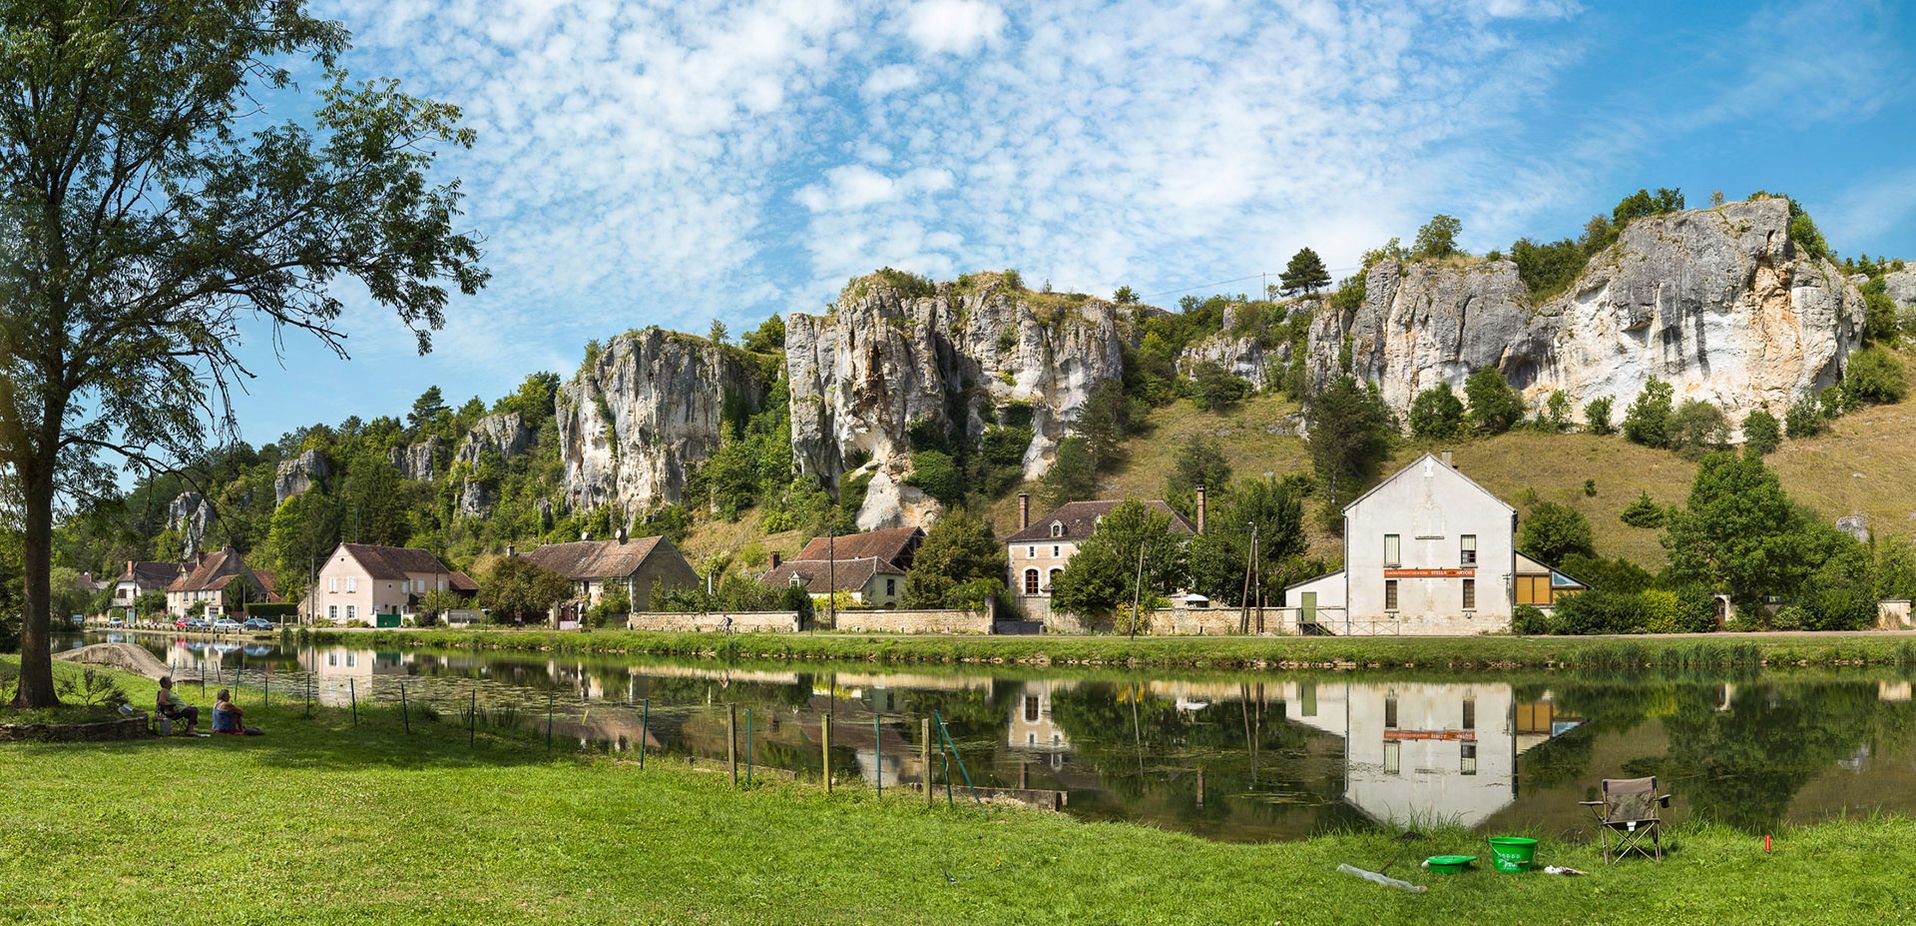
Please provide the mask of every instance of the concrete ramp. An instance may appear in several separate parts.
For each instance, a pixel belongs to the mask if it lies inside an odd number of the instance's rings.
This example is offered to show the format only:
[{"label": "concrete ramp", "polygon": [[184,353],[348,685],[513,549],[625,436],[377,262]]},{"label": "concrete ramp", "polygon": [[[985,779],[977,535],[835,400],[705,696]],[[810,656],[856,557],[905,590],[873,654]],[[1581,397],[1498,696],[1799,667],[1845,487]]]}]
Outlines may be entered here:
[{"label": "concrete ramp", "polygon": [[65,661],[88,664],[103,665],[137,674],[156,680],[172,673],[168,666],[150,651],[137,644],[123,643],[99,643],[55,654],[53,658]]}]

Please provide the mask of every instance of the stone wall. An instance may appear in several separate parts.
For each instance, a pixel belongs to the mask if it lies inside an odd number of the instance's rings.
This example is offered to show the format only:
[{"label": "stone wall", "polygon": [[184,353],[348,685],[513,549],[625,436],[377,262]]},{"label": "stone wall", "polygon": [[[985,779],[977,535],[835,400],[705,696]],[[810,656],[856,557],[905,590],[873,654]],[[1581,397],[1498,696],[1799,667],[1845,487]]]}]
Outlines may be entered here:
[{"label": "stone wall", "polygon": [[728,618],[732,632],[795,632],[799,630],[799,614],[794,611],[774,612],[714,612],[698,613],[646,612],[631,614],[627,626],[634,630],[681,632],[717,632],[725,630]]},{"label": "stone wall", "polygon": [[1878,615],[1876,629],[1883,630],[1905,630],[1912,629],[1911,601],[1896,599],[1879,601]]},{"label": "stone wall", "polygon": [[902,610],[844,610],[837,613],[838,631],[925,634],[988,634],[992,632],[994,617],[990,610],[975,612],[942,609]]}]

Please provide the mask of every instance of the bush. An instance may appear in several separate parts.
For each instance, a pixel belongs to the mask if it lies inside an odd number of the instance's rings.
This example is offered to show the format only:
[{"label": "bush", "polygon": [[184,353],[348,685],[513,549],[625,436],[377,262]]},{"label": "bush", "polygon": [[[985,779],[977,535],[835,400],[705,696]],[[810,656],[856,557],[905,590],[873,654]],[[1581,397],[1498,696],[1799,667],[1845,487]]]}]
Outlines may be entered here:
[{"label": "bush", "polygon": [[1820,403],[1812,398],[1801,398],[1789,408],[1785,417],[1785,425],[1788,437],[1792,439],[1802,439],[1820,434],[1826,429],[1827,421]]},{"label": "bush", "polygon": [[966,480],[951,456],[943,451],[928,449],[911,452],[912,473],[906,478],[906,484],[919,488],[934,499],[947,504],[955,503],[963,497],[966,487]]},{"label": "bush", "polygon": [[1843,397],[1849,405],[1877,404],[1893,404],[1902,400],[1907,390],[1904,371],[1900,363],[1885,349],[1873,346],[1864,348],[1851,355],[1842,380]]},{"label": "bush", "polygon": [[1409,423],[1413,436],[1424,439],[1443,440],[1456,438],[1463,432],[1464,406],[1447,384],[1440,384],[1424,390],[1415,397],[1409,411]]},{"label": "bush", "polygon": [[1776,417],[1765,408],[1758,408],[1747,415],[1743,423],[1742,429],[1746,449],[1759,455],[1767,455],[1777,450],[1782,438],[1781,427]]},{"label": "bush", "polygon": [[1648,529],[1661,527],[1665,522],[1667,513],[1663,507],[1655,503],[1646,492],[1640,492],[1638,498],[1629,504],[1620,514],[1620,520],[1628,526]]},{"label": "bush", "polygon": [[1235,405],[1251,394],[1253,390],[1249,382],[1228,372],[1218,364],[1206,361],[1196,365],[1189,391],[1191,398],[1202,409],[1214,412],[1223,411]]},{"label": "bush", "polygon": [[1623,427],[1625,435],[1630,441],[1646,446],[1659,448],[1668,447],[1670,443],[1671,420],[1673,413],[1672,387],[1668,383],[1652,377],[1626,411]]},{"label": "bush", "polygon": [[1668,444],[1688,458],[1697,459],[1707,453],[1722,449],[1728,444],[1730,430],[1727,418],[1718,406],[1696,399],[1687,399],[1677,408],[1671,419]]},{"label": "bush", "polygon": [[1511,631],[1519,635],[1545,635],[1553,632],[1549,618],[1540,608],[1532,605],[1518,605],[1512,610]]},{"label": "bush", "polygon": [[1605,396],[1587,403],[1584,410],[1587,426],[1591,433],[1599,435],[1608,435],[1615,432],[1612,420],[1613,398]]},{"label": "bush", "polygon": [[1645,610],[1642,596],[1637,594],[1610,592],[1592,589],[1563,598],[1556,606],[1556,621],[1562,633],[1581,635],[1609,633],[1642,633],[1645,626]]},{"label": "bush", "polygon": [[1523,418],[1523,400],[1508,383],[1501,371],[1493,367],[1485,367],[1471,374],[1465,384],[1465,393],[1469,408],[1468,416],[1473,428],[1481,433],[1491,435],[1502,434]]},{"label": "bush", "polygon": [[1649,589],[1640,593],[1645,629],[1651,633],[1705,633],[1715,630],[1714,597],[1704,586],[1691,586],[1680,590],[1660,589]]}]

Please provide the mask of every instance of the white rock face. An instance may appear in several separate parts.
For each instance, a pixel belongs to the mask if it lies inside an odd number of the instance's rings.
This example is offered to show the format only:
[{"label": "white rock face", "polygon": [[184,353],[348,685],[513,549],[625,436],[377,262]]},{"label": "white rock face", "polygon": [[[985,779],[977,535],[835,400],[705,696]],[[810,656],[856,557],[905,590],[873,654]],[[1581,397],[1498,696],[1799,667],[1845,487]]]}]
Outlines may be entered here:
[{"label": "white rock face", "polygon": [[1906,317],[1909,313],[1916,312],[1916,269],[1905,269],[1898,271],[1893,271],[1885,274],[1884,279],[1886,292]]},{"label": "white rock face", "polygon": [[330,460],[319,450],[308,450],[296,456],[283,460],[277,468],[275,483],[275,505],[282,503],[288,498],[308,491],[318,482],[330,475]]},{"label": "white rock face", "polygon": [[995,274],[981,274],[968,285],[940,284],[931,292],[909,293],[873,275],[851,285],[826,316],[794,314],[787,319],[787,366],[791,383],[791,416],[795,458],[800,471],[831,481],[861,466],[875,473],[857,522],[864,529],[924,523],[937,514],[938,504],[902,482],[910,473],[908,431],[921,421],[960,440],[975,439],[1006,404],[1023,402],[1031,408],[1034,437],[1025,454],[1026,476],[1033,479],[1048,469],[1056,447],[1097,385],[1122,376],[1122,351],[1133,329],[1126,310],[1095,298],[1025,293],[1004,284]]},{"label": "white rock face", "polygon": [[1444,382],[1460,390],[1471,371],[1496,365],[1535,407],[1562,389],[1577,408],[1600,397],[1613,398],[1618,417],[1652,376],[1672,383],[1678,401],[1694,398],[1720,406],[1734,423],[1761,405],[1779,414],[1795,400],[1836,382],[1849,352],[1859,344],[1863,315],[1862,296],[1832,263],[1797,251],[1788,236],[1789,212],[1785,199],[1767,199],[1637,220],[1625,229],[1617,245],[1595,256],[1571,290],[1533,310],[1514,264],[1504,261],[1469,264],[1380,262],[1368,273],[1364,305],[1346,317],[1321,312],[1312,328],[1310,367],[1314,384],[1333,374],[1346,336],[1350,339],[1352,368],[1402,413],[1420,390]]},{"label": "white rock face", "polygon": [[180,534],[182,539],[181,562],[192,560],[203,549],[207,523],[213,514],[212,503],[198,493],[189,491],[180,494],[169,504],[168,519],[169,529]]},{"label": "white rock face", "polygon": [[394,447],[389,449],[389,460],[406,478],[417,481],[426,481],[432,479],[436,467],[444,452],[444,443],[436,435],[404,447]]},{"label": "white rock face", "polygon": [[617,506],[629,516],[680,499],[689,465],[703,460],[719,447],[728,403],[746,414],[763,406],[767,385],[744,353],[692,336],[654,328],[614,337],[573,379],[561,387],[555,402],[566,503],[573,507]]}]

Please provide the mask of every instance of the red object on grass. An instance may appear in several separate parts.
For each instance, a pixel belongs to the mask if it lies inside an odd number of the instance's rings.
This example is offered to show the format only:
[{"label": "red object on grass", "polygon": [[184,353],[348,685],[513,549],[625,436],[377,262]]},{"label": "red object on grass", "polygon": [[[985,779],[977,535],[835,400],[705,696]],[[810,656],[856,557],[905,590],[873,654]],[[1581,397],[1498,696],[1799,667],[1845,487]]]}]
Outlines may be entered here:
[{"label": "red object on grass", "polygon": [[1771,835],[1766,834],[1763,841],[1764,850],[1766,854],[1771,853]]}]

